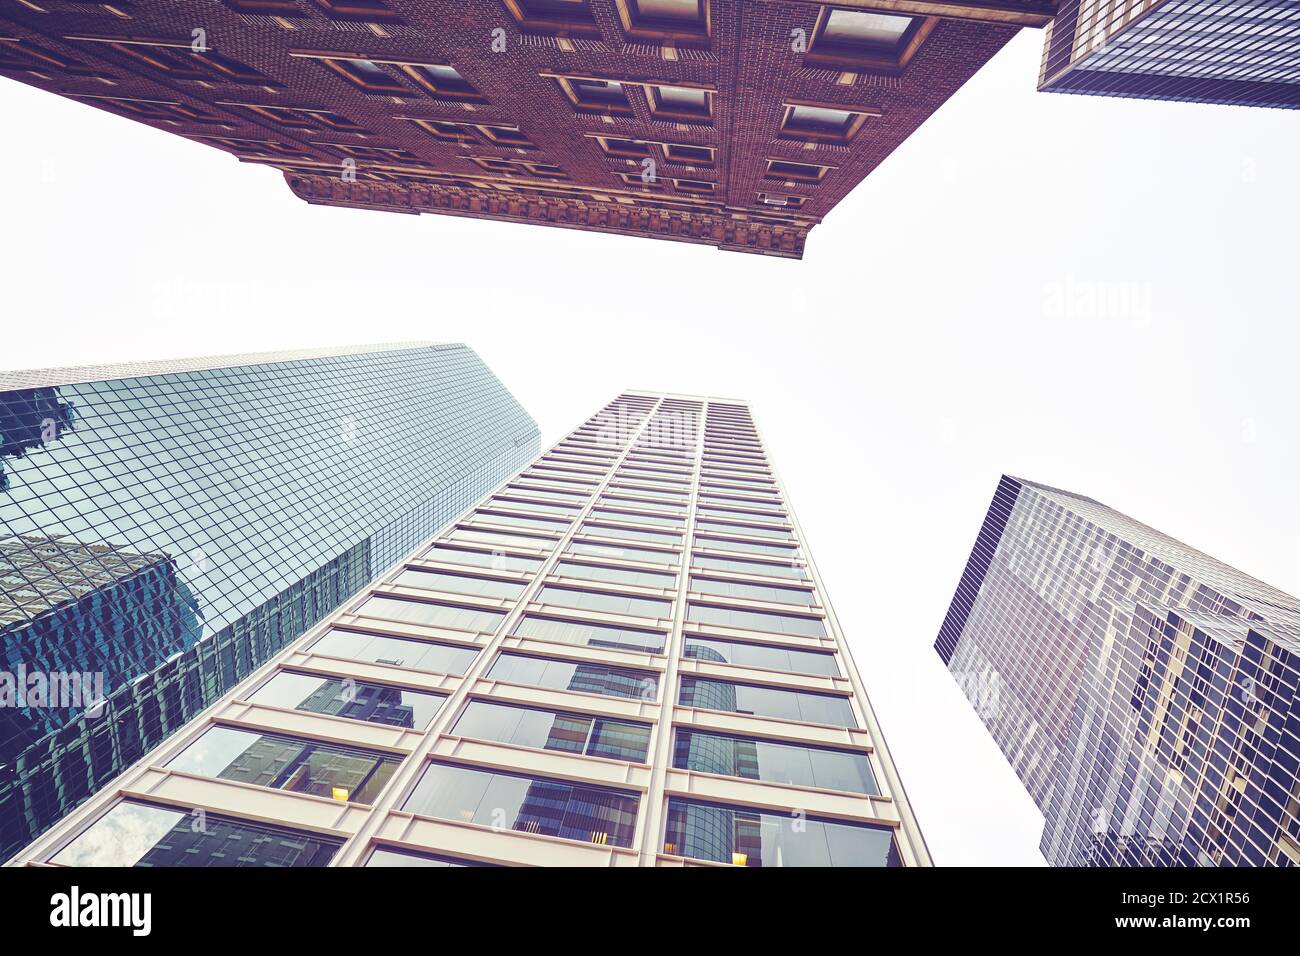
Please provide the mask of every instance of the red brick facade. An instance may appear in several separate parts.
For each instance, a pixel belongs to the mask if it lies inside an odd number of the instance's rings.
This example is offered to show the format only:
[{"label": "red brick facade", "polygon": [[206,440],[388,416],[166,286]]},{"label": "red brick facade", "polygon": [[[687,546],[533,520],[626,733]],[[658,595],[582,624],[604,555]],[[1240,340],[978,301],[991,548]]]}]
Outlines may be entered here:
[{"label": "red brick facade", "polygon": [[[701,0],[692,14],[680,0],[338,0],[5,0],[0,10],[0,74],[229,150],[242,160],[282,167],[293,192],[309,202],[407,212],[442,213],[681,240],[794,258],[801,256],[808,231],[1024,25],[1042,25],[1050,15],[1048,0],[978,2],[758,0]],[[864,10],[912,18],[896,53],[865,56],[827,39],[830,12]]]}]

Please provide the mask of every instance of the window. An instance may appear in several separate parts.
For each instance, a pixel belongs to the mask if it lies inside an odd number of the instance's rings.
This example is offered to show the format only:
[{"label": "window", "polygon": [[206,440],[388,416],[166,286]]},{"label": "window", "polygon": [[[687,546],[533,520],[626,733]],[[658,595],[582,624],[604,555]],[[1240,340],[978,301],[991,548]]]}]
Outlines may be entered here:
[{"label": "window", "polygon": [[545,537],[491,531],[475,528],[458,527],[447,536],[453,540],[471,543],[498,545],[509,547],[529,547],[537,549],[550,549],[557,539]]},{"label": "window", "polygon": [[444,627],[470,631],[492,632],[505,616],[502,612],[381,596],[376,596],[368,599],[353,612],[359,615],[424,625]]},{"label": "window", "polygon": [[696,539],[696,546],[713,550],[779,556],[792,561],[798,556],[798,548],[774,544],[768,544],[751,541],[741,541],[725,539],[708,535],[699,535]]},{"label": "window", "polygon": [[814,593],[810,590],[692,576],[689,589],[700,593],[721,595],[736,598],[808,606],[814,604]]},{"label": "window", "polygon": [[664,144],[663,148],[666,158],[669,162],[701,167],[712,167],[715,163],[715,152],[713,147],[673,144]]},{"label": "window", "polygon": [[597,141],[606,155],[621,158],[642,158],[651,156],[650,147],[648,143],[628,139],[609,137],[594,137]]},{"label": "window", "polygon": [[366,59],[316,57],[321,64],[366,93],[390,95],[409,95],[409,91],[402,84],[392,77],[376,62]]},{"label": "window", "polygon": [[476,700],[471,700],[450,732],[454,735],[527,747],[644,763],[649,747],[650,725],[642,723]]},{"label": "window", "polygon": [[553,573],[562,577],[656,588],[671,588],[675,586],[676,576],[671,574],[627,568],[604,566],[563,560],[555,569]]},{"label": "window", "polygon": [[413,569],[406,569],[392,583],[400,585],[461,594],[467,594],[493,598],[508,599],[519,597],[526,585],[520,582],[502,581],[464,575]]},{"label": "window", "polygon": [[528,572],[537,570],[542,563],[539,559],[510,556],[499,552],[485,552],[456,548],[444,545],[436,545],[424,553],[423,558],[430,561],[490,568],[497,570]]},{"label": "window", "polygon": [[448,65],[439,65],[402,63],[397,64],[402,71],[427,91],[438,97],[470,102],[486,102],[477,91],[456,69]]},{"label": "window", "polygon": [[399,757],[354,748],[274,734],[262,734],[226,726],[212,726],[166,765],[169,769],[205,777],[230,780],[368,805],[374,802],[400,762]]},{"label": "window", "polygon": [[613,666],[597,662],[576,662],[529,655],[502,652],[498,657],[487,674],[489,678],[517,684],[627,699],[638,699],[648,702],[656,702],[658,694],[658,676],[655,672]]},{"label": "window", "polygon": [[637,529],[594,524],[587,522],[580,528],[580,533],[591,536],[606,538],[617,538],[671,544],[678,544],[681,536],[675,534]]},{"label": "window", "polygon": [[630,847],[634,837],[639,798],[635,794],[603,787],[573,784],[547,778],[505,773],[431,762],[401,808],[409,812],[433,817],[564,838],[602,845]]},{"label": "window", "polygon": [[805,59],[808,64],[835,68],[896,73],[904,68],[937,24],[937,18],[916,18],[887,13],[829,7],[822,10],[814,30],[813,39]]},{"label": "window", "polygon": [[729,641],[722,639],[700,637],[687,634],[684,639],[683,657],[727,664],[793,673],[840,676],[834,653],[808,650],[756,643]]},{"label": "window", "polygon": [[660,526],[681,529],[684,519],[680,517],[658,514],[652,515],[612,510],[604,507],[597,507],[589,514],[592,518],[597,519]]},{"label": "window", "polygon": [[306,15],[293,0],[221,0],[228,6],[237,12],[248,14],[268,14],[286,17],[300,17]]},{"label": "window", "polygon": [[713,520],[698,520],[696,526],[703,531],[711,531],[724,534],[792,540],[793,532],[784,528],[762,527],[754,525],[743,525]]},{"label": "window", "polygon": [[870,765],[869,757],[864,753],[720,734],[681,728],[676,733],[673,765],[676,769],[878,796],[880,791]]},{"label": "window", "polygon": [[581,111],[605,113],[619,115],[631,115],[632,110],[631,104],[623,84],[617,81],[591,78],[575,78],[558,76],[554,78],[574,107]]},{"label": "window", "polygon": [[101,44],[169,79],[279,86],[277,82],[240,62],[210,48],[194,49],[189,42],[176,42],[94,37],[68,37],[75,42]]},{"label": "window", "polygon": [[366,22],[388,22],[400,20],[397,14],[378,0],[314,0],[330,16],[336,19]]},{"label": "window", "polygon": [[508,525],[546,530],[560,531],[570,523],[570,519],[558,518],[530,517],[498,511],[479,510],[470,517],[477,522]]},{"label": "window", "polygon": [[818,183],[825,177],[831,167],[822,165],[806,164],[782,160],[768,159],[766,173],[766,179],[798,183]]},{"label": "window", "polygon": [[834,695],[683,676],[678,703],[684,706],[843,727],[857,727],[848,698]]},{"label": "window", "polygon": [[601,592],[588,591],[552,586],[544,586],[537,598],[539,602],[562,607],[655,618],[671,617],[672,601]]},{"label": "window", "polygon": [[664,850],[666,854],[743,866],[858,867],[896,867],[903,866],[890,828],[866,824],[857,824],[674,798],[669,800]]},{"label": "window", "polygon": [[568,554],[621,559],[663,565],[676,565],[681,557],[677,553],[643,548],[601,544],[589,542],[575,541],[570,544]]},{"label": "window", "polygon": [[858,134],[869,116],[881,116],[880,110],[852,110],[841,108],[808,104],[786,103],[780,129],[783,135],[804,140],[817,140],[841,143],[849,143]]},{"label": "window", "polygon": [[393,726],[421,729],[427,728],[447,695],[417,691],[351,679],[346,682],[333,678],[290,671],[280,671],[248,697],[249,701],[257,704],[331,715]]},{"label": "window", "polygon": [[475,128],[491,143],[505,147],[531,149],[536,147],[518,128],[512,127],[488,125],[480,125]]},{"label": "window", "polygon": [[505,0],[505,4],[523,32],[559,36],[600,37],[600,31],[593,18],[589,0]]},{"label": "window", "polygon": [[490,864],[444,856],[437,856],[406,850],[391,849],[384,847],[376,847],[367,858],[363,866],[367,868],[378,867],[479,867],[492,866]]},{"label": "window", "polygon": [[692,556],[692,566],[699,568],[794,579],[807,579],[803,568],[786,563],[781,564],[699,555]]},{"label": "window", "polygon": [[331,629],[309,647],[312,653],[331,657],[462,676],[478,654],[478,649],[469,647],[335,629]]},{"label": "window", "polygon": [[630,651],[661,653],[667,637],[661,632],[591,623],[545,618],[527,615],[515,627],[512,633],[516,636],[546,641]]},{"label": "window", "polygon": [[81,867],[133,866],[154,867],[324,867],[339,848],[339,841],[289,829],[206,814],[202,828],[196,828],[193,812],[126,800],[118,803],[49,859],[52,864]]},{"label": "window", "polygon": [[624,33],[630,39],[659,44],[668,41],[691,43],[708,43],[710,24],[709,0],[616,0]]},{"label": "window", "polygon": [[712,115],[713,91],[701,88],[666,85],[650,85],[647,87],[650,98],[652,116],[657,119],[678,120],[694,120],[709,119]]},{"label": "window", "polygon": [[456,123],[414,118],[409,120],[435,138],[445,142],[466,143],[474,141],[474,137],[468,126]]},{"label": "window", "polygon": [[713,193],[716,189],[716,184],[711,182],[685,179],[674,179],[673,181],[676,187],[680,191],[690,193]]},{"label": "window", "polygon": [[721,626],[750,629],[790,635],[813,636],[821,637],[827,634],[821,618],[781,614],[767,611],[749,610],[691,603],[688,608],[687,618],[693,621]]}]

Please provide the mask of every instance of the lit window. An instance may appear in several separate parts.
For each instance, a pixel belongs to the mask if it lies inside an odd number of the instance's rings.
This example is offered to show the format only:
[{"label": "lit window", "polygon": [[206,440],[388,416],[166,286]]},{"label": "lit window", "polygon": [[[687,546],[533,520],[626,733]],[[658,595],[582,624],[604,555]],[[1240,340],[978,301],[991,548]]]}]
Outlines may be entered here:
[{"label": "lit window", "polygon": [[598,37],[600,32],[591,12],[590,0],[505,0],[506,6],[524,32],[546,34],[558,36],[579,36]]},{"label": "lit window", "polygon": [[814,183],[820,182],[824,178],[830,167],[819,165],[814,165],[781,160],[768,159],[766,177],[770,179],[795,182]]},{"label": "lit window", "polygon": [[708,0],[616,0],[624,32],[631,39],[659,42],[666,40],[691,43],[708,42],[710,13]]},{"label": "lit window", "polygon": [[936,18],[919,18],[831,7],[825,10],[819,18],[812,43],[806,58],[809,63],[840,67],[895,72],[904,67],[938,22]]},{"label": "lit window", "polygon": [[649,87],[652,114],[657,118],[676,119],[694,119],[709,118],[712,114],[712,91],[704,89],[689,87],[664,85]]},{"label": "lit window", "polygon": [[780,130],[785,135],[806,139],[839,142],[849,142],[856,136],[870,115],[879,115],[879,111],[851,110],[835,107],[787,103]]}]

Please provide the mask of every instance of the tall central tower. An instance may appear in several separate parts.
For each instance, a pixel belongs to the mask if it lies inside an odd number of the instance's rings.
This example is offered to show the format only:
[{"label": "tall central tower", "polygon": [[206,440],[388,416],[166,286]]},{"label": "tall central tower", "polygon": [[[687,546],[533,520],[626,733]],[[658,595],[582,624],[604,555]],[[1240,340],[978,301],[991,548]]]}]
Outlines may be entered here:
[{"label": "tall central tower", "polygon": [[291,865],[897,866],[930,864],[929,856],[813,563],[746,404],[734,401],[628,391],[614,400],[269,662],[69,819],[18,855],[15,863],[201,865],[215,861]]}]

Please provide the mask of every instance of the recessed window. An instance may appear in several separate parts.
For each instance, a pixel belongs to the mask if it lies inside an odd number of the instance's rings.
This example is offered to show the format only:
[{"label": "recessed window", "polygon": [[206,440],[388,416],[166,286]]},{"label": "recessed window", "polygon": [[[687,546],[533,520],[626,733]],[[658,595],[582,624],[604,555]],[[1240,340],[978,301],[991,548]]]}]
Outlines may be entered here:
[{"label": "recessed window", "polygon": [[758,201],[762,204],[772,206],[788,208],[797,208],[803,205],[806,201],[805,197],[799,196],[794,196],[780,195],[765,193],[758,193]]},{"label": "recessed window", "polygon": [[673,182],[678,190],[689,193],[712,193],[716,191],[716,184],[706,181],[683,179],[675,179]]},{"label": "recessed window", "polygon": [[557,81],[572,104],[581,110],[627,115],[632,114],[632,108],[624,85],[618,81],[601,79],[556,77]]},{"label": "recessed window", "polygon": [[616,0],[624,32],[631,39],[655,42],[674,41],[693,43],[708,42],[710,26],[709,0]]},{"label": "recessed window", "polygon": [[292,0],[222,0],[224,4],[237,12],[255,15],[273,15],[295,17],[300,17],[305,15],[303,10]]},{"label": "recessed window", "polygon": [[437,139],[449,142],[472,142],[474,138],[468,128],[460,124],[422,119],[412,119],[411,121]]},{"label": "recessed window", "polygon": [[879,111],[855,110],[820,105],[787,103],[781,125],[781,134],[802,139],[847,143],[856,136],[869,116],[879,115]]},{"label": "recessed window", "polygon": [[767,165],[766,178],[776,180],[809,183],[818,183],[824,178],[830,167],[819,165],[805,164],[782,160],[775,160],[769,159]]},{"label": "recessed window", "polygon": [[651,111],[654,118],[696,120],[711,118],[713,91],[701,88],[665,85],[652,85],[647,88],[650,95]]},{"label": "recessed window", "polygon": [[824,10],[819,17],[811,46],[805,58],[808,63],[849,68],[896,72],[905,66],[938,22],[937,18],[918,18],[885,13],[831,7]]},{"label": "recessed window", "polygon": [[592,14],[590,0],[505,0],[505,4],[523,32],[559,36],[599,37],[600,32]]},{"label": "recessed window", "polygon": [[692,166],[711,167],[715,162],[715,153],[713,147],[673,144],[664,144],[664,152],[668,161]]},{"label": "recessed window", "polygon": [[431,93],[441,97],[461,100],[482,102],[483,99],[476,89],[453,67],[445,65],[415,64],[398,64],[400,69]]},{"label": "recessed window", "polygon": [[367,22],[392,21],[401,19],[396,13],[379,0],[314,0],[329,16],[337,19]]},{"label": "recessed window", "polygon": [[534,144],[517,128],[501,126],[480,125],[476,127],[488,141],[496,145],[514,148],[535,148]]},{"label": "recessed window", "polygon": [[622,158],[642,158],[650,156],[651,152],[649,144],[643,142],[620,138],[604,137],[595,137],[606,155]]},{"label": "recessed window", "polygon": [[395,95],[408,94],[409,91],[378,64],[367,59],[319,58],[322,65],[339,75],[363,91],[369,93]]}]

